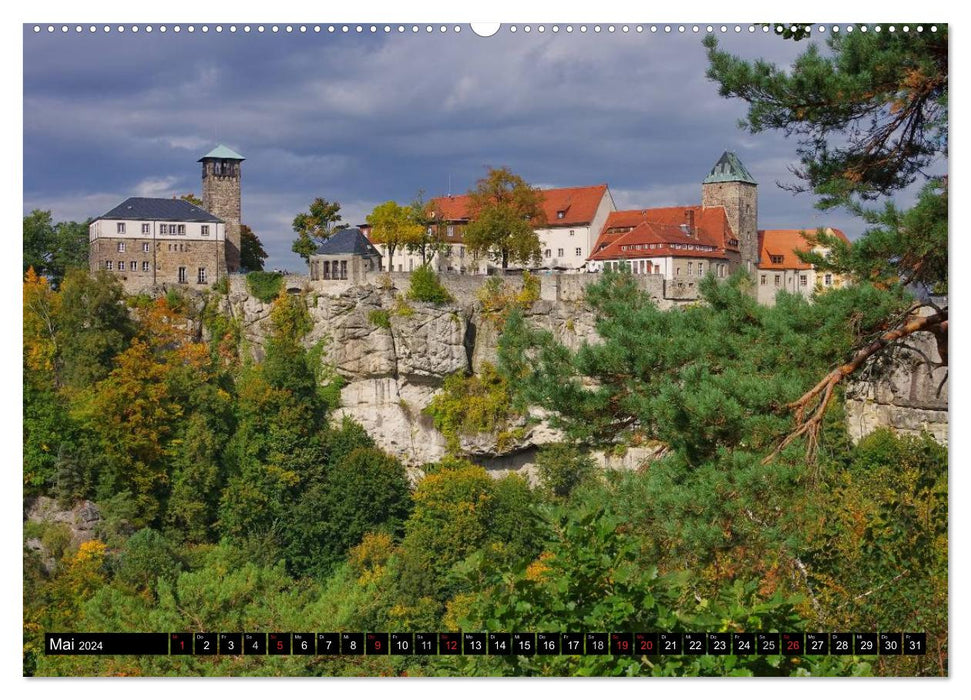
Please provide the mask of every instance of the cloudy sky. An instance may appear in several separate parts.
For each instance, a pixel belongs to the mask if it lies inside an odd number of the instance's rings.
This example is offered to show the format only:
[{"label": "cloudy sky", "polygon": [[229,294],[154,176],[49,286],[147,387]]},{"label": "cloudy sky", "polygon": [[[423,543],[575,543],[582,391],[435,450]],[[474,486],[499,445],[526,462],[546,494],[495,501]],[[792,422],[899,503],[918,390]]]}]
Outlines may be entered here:
[{"label": "cloudy sky", "polygon": [[[460,31],[406,32],[343,32],[272,33],[211,31],[152,32],[36,33],[24,26],[24,211],[51,209],[56,220],[82,220],[103,214],[130,195],[168,197],[201,190],[198,158],[220,142],[243,154],[242,219],[258,233],[270,255],[268,267],[299,270],[303,263],[291,251],[292,219],[316,197],[340,201],[346,222],[359,225],[375,204],[391,199],[407,203],[422,189],[427,197],[468,191],[490,166],[508,166],[538,187],[608,184],[618,208],[700,203],[700,182],[724,150],[735,150],[760,184],[760,228],[838,226],[856,238],[861,224],[844,213],[815,211],[811,194],[794,196],[775,184],[790,181],[796,143],[776,134],[748,134],[737,127],[745,105],[719,97],[715,85],[706,79],[702,34],[624,31],[575,26],[573,32],[504,27],[490,39],[476,36],[463,24]],[[738,54],[788,63],[807,45],[745,30],[721,36],[723,45]]]}]

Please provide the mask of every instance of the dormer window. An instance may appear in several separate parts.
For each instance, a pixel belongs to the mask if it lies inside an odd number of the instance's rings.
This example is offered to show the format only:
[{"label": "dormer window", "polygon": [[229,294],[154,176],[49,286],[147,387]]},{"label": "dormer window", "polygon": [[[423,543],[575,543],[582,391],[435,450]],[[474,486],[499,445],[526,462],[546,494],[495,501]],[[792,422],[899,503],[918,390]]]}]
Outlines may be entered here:
[{"label": "dormer window", "polygon": [[773,264],[782,264],[783,262],[784,256],[780,255],[772,255],[771,254],[770,259]]},{"label": "dormer window", "polygon": [[563,219],[565,216],[565,210],[558,210],[557,213],[557,219]]}]

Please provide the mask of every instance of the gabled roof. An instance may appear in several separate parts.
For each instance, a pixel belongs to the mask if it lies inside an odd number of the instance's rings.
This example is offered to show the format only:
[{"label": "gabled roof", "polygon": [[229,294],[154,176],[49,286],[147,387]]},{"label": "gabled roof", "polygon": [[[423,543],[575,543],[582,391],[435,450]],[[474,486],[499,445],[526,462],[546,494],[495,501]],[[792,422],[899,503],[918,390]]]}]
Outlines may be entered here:
[{"label": "gabled roof", "polygon": [[[737,252],[736,236],[731,229],[724,207],[704,207],[700,205],[616,211],[610,213],[591,253],[590,259],[608,259],[613,252],[619,257],[630,257],[619,253],[625,245],[648,243],[663,243],[667,246],[684,244],[711,247],[721,252],[715,257],[723,257],[726,251]],[[651,255],[670,255],[695,256],[703,251],[667,247],[663,250],[655,248]],[[661,238],[649,240],[645,237],[648,231]]]},{"label": "gabled roof", "polygon": [[[759,256],[759,262],[757,266],[760,269],[772,270],[795,269],[800,270],[811,269],[812,265],[799,259],[796,251],[807,252],[817,246],[806,239],[804,234],[811,236],[815,234],[815,229],[784,229],[780,230],[758,230]],[[848,244],[849,240],[841,230],[826,227],[826,232],[837,236]],[[781,262],[773,262],[772,257],[782,257]]]},{"label": "gabled roof", "polygon": [[218,159],[245,160],[244,157],[224,145],[220,144],[215,148],[196,162],[200,162],[207,159]]},{"label": "gabled roof", "polygon": [[713,167],[708,176],[703,180],[703,184],[722,182],[741,182],[756,185],[757,183],[734,152],[725,151]]},{"label": "gabled roof", "polygon": [[[559,188],[540,190],[543,200],[543,207],[548,227],[590,225],[607,190],[606,183],[594,186]],[[468,194],[433,198],[429,203],[436,219],[447,221],[471,221],[471,199]],[[562,219],[558,216],[562,211]]]},{"label": "gabled roof", "polygon": [[147,220],[221,223],[223,220],[184,199],[131,197],[95,220],[110,219]]},{"label": "gabled roof", "polygon": [[380,253],[368,240],[358,228],[349,228],[338,231],[333,234],[316,249],[313,255],[358,255],[363,257],[374,256],[381,257]]},{"label": "gabled roof", "polygon": [[601,235],[589,260],[607,260],[667,256],[716,259],[723,260],[727,259],[725,248],[689,235],[679,226],[643,220],[631,230],[623,233]]}]

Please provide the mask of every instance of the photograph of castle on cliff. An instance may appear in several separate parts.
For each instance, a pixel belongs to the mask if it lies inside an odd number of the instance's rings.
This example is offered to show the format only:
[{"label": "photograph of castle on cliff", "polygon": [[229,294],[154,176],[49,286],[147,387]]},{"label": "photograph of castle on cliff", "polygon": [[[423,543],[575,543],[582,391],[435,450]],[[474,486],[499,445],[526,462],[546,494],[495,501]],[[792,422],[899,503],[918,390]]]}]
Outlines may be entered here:
[{"label": "photograph of castle on cliff", "polygon": [[[465,25],[26,25],[24,39],[23,350],[23,675],[28,676],[948,676],[948,30],[946,25],[717,26],[628,24],[506,24],[486,38]],[[106,638],[101,653],[83,654],[44,635],[121,632],[156,636]]]}]

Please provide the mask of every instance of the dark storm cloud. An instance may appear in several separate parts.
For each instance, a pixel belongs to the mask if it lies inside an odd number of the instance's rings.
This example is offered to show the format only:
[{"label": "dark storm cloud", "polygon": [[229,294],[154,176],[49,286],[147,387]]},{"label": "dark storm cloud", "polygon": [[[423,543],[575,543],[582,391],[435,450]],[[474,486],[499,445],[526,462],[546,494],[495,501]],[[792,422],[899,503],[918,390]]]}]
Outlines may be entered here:
[{"label": "dark storm cloud", "polygon": [[[290,220],[316,196],[342,201],[346,219],[357,225],[376,203],[390,199],[407,202],[421,188],[430,196],[468,190],[489,166],[507,165],[530,181],[550,187],[608,182],[620,208],[688,203],[700,200],[700,182],[724,149],[735,150],[760,182],[760,224],[769,227],[813,226],[832,222],[854,233],[846,216],[814,212],[809,195],[795,198],[775,187],[776,180],[792,180],[786,169],[794,161],[795,143],[773,134],[748,135],[736,127],[744,105],[721,98],[704,76],[706,64],[700,35],[501,33],[488,40],[465,31],[459,35],[330,35],[214,34],[38,35],[25,31],[24,66],[25,209],[52,209],[58,219],[96,217],[130,194],[162,196],[200,190],[196,159],[220,141],[244,153],[243,219],[262,236],[274,266],[300,269],[299,261],[290,251]],[[787,63],[805,46],[748,33],[724,37],[723,44],[734,52]]]}]

